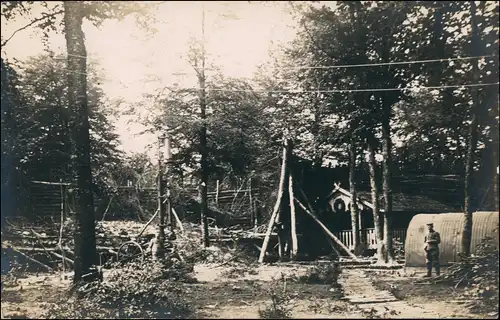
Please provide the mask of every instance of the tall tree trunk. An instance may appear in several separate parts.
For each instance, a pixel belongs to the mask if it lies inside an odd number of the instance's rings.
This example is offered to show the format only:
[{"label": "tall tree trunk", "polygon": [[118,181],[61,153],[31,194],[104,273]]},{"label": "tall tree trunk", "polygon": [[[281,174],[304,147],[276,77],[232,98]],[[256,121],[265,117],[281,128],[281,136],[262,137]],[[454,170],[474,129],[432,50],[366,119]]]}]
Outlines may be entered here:
[{"label": "tall tree trunk", "polygon": [[202,124],[200,131],[200,147],[201,151],[200,170],[200,181],[199,190],[201,201],[201,213],[202,235],[202,241],[205,248],[210,246],[207,214],[208,210],[207,187],[208,183],[207,158],[208,157],[207,150],[207,135],[206,112],[206,95],[205,84],[206,80],[205,75],[205,46],[204,42],[205,24],[205,14],[202,2],[202,37],[203,35],[202,44],[203,45],[202,52],[202,64],[199,78],[200,86],[200,111]]},{"label": "tall tree trunk", "polygon": [[14,201],[15,189],[13,181],[13,178],[16,171],[15,167],[13,154],[14,146],[17,137],[16,133],[6,129],[15,129],[14,120],[12,114],[12,109],[10,101],[11,84],[9,81],[9,74],[10,70],[1,58],[1,115],[2,119],[1,134],[2,143],[1,162],[1,210],[2,226],[6,225],[3,222],[6,216],[11,216],[15,208]]},{"label": "tall tree trunk", "polygon": [[[494,121],[496,122],[492,128],[493,135],[492,148],[492,164],[491,169],[493,189],[492,187],[493,196],[492,198],[493,202],[494,208],[497,212],[499,209],[499,174],[498,170],[499,164],[499,131],[498,133],[499,128],[498,121]],[[499,109],[498,93],[496,98],[494,101],[495,105],[496,106],[492,107],[494,116],[491,118],[493,119],[500,114],[498,113]]]},{"label": "tall tree trunk", "polygon": [[375,235],[377,242],[377,259],[380,263],[385,261],[384,254],[385,247],[382,237],[382,227],[380,222],[379,201],[379,193],[377,177],[376,172],[375,149],[374,142],[374,137],[370,137],[367,144],[369,155],[369,159],[368,163],[369,165],[370,177],[371,195],[373,207],[373,219],[374,223]]},{"label": "tall tree trunk", "polygon": [[357,153],[356,150],[356,140],[353,132],[351,135],[351,139],[349,147],[349,179],[351,198],[351,204],[350,208],[351,216],[351,221],[353,238],[354,254],[359,256],[360,252],[360,233],[358,221],[359,217],[359,211],[357,201],[357,192],[355,180],[356,160]]},{"label": "tall tree trunk", "polygon": [[[157,197],[159,217],[159,222],[156,241],[156,245],[154,246],[154,250],[153,255],[155,259],[160,259],[164,257],[165,251],[164,245],[165,243],[165,203],[164,205],[165,190],[164,175],[163,170],[162,155],[163,137],[159,135],[158,140],[158,167],[157,190]],[[162,134],[160,131],[160,135]]]},{"label": "tall tree trunk", "polygon": [[[391,143],[390,124],[390,111],[391,110],[386,110],[384,119],[382,119],[382,136],[383,170],[383,178],[384,218],[383,229],[384,227],[384,239],[386,255],[386,261],[391,262],[395,260],[393,250],[392,212],[392,191],[391,187],[392,171]],[[391,107],[385,106],[388,109]]]},{"label": "tall tree trunk", "polygon": [[[464,212],[461,243],[461,254],[466,257],[470,255],[471,246],[472,224],[472,214],[475,209],[472,203],[474,161],[477,146],[478,136],[479,97],[479,90],[475,88],[472,94],[473,103],[471,107],[471,115],[472,113],[471,123],[469,129],[468,147],[465,171],[465,187]],[[471,46],[475,52],[472,53],[477,55],[478,41],[478,29],[476,19],[476,5],[474,1],[470,1],[471,21],[472,33]],[[479,77],[477,61],[473,61],[473,77],[476,83]]]},{"label": "tall tree trunk", "polygon": [[[87,96],[87,80],[86,76],[87,68],[87,55],[82,27],[83,15],[83,9],[82,2],[69,1],[64,3],[64,16],[65,34],[68,57],[68,99],[69,105],[73,110],[72,139],[73,140],[74,172],[76,176],[77,192],[77,199],[75,209],[75,247],[74,282],[82,281],[84,275],[92,273],[92,266],[97,264],[94,207],[92,189],[92,180],[90,150],[89,115]],[[92,277],[84,277],[90,280]]]}]

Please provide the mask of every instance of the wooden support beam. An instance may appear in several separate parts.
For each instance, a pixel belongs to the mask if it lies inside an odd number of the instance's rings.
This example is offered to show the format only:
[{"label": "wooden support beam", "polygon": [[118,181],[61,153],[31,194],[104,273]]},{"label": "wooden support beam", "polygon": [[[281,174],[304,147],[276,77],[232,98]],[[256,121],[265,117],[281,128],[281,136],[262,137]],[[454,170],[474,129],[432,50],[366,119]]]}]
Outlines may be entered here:
[{"label": "wooden support beam", "polygon": [[171,207],[172,213],[172,214],[174,217],[181,232],[182,233],[184,233],[184,229],[181,221],[174,208],[175,207]]},{"label": "wooden support beam", "polygon": [[327,235],[334,241],[352,258],[356,260],[358,260],[358,258],[352,253],[349,250],[329,229],[318,219],[316,215],[305,207],[299,200],[295,198],[295,202],[310,216],[316,221]]},{"label": "wooden support beam", "polygon": [[271,233],[274,225],[278,217],[279,212],[282,199],[285,180],[287,151],[285,146],[283,149],[283,156],[281,170],[279,186],[278,190],[277,199],[271,215],[266,233],[262,247],[259,257],[259,263],[263,263],[265,255],[269,242]]},{"label": "wooden support beam", "polygon": [[298,242],[296,230],[296,215],[294,201],[293,182],[293,178],[291,173],[289,173],[289,183],[288,187],[289,195],[290,210],[291,216],[291,238],[292,242],[291,259],[295,259],[297,257],[298,251]]}]

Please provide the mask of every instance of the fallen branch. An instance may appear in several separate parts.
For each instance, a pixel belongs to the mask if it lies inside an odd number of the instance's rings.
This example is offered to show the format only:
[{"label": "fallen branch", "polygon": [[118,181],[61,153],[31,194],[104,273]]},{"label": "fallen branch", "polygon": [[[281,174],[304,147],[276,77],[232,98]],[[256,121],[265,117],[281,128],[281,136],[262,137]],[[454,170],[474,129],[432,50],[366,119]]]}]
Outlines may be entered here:
[{"label": "fallen branch", "polygon": [[[137,240],[144,232],[148,226],[149,226],[159,213],[159,207],[154,214],[150,219],[145,225],[143,228],[136,237]],[[162,202],[165,203],[168,199],[167,198]]]},{"label": "fallen branch", "polygon": [[39,234],[37,234],[34,230],[30,228],[31,233],[35,236],[42,247],[43,251],[46,253],[49,258],[51,258],[50,254],[47,250],[45,246],[43,244],[39,236]]},{"label": "fallen branch", "polygon": [[41,262],[35,259],[34,259],[23,253],[19,250],[13,247],[10,247],[10,249],[11,249],[15,252],[22,256],[28,260],[37,264],[41,266],[47,270],[53,272],[51,271],[55,271],[52,268]]},{"label": "fallen branch", "polygon": [[294,198],[295,202],[309,215],[318,223],[325,233],[343,249],[349,256],[355,260],[359,259],[352,253],[350,251],[329,229],[316,217],[316,215],[306,208],[298,199]]}]

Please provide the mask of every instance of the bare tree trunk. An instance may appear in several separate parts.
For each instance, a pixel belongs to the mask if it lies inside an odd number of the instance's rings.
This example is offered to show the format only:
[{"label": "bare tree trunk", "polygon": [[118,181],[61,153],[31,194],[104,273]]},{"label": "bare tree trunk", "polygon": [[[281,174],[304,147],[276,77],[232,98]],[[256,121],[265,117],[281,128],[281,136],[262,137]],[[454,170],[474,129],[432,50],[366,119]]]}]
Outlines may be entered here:
[{"label": "bare tree trunk", "polygon": [[380,262],[385,262],[384,254],[383,251],[385,250],[383,241],[382,236],[382,228],[380,223],[379,208],[379,191],[377,183],[375,152],[374,141],[373,137],[368,140],[369,162],[368,160],[370,175],[371,194],[373,206],[373,215],[375,234],[377,242],[377,260]]},{"label": "bare tree trunk", "polygon": [[82,2],[64,2],[64,16],[65,34],[68,57],[68,70],[70,70],[68,77],[68,100],[70,108],[73,108],[73,119],[72,132],[74,163],[73,171],[76,175],[77,193],[77,200],[75,208],[75,248],[74,283],[86,278],[90,280],[95,277],[83,277],[94,272],[92,267],[97,264],[94,207],[92,189],[92,180],[90,150],[89,115],[87,96],[87,80],[86,76],[87,68],[87,54],[84,39],[84,33],[82,29],[83,11]]},{"label": "bare tree trunk", "polygon": [[172,168],[171,143],[171,139],[168,124],[166,129],[165,144],[165,171],[166,183],[165,187],[166,205],[166,214],[167,224],[169,225],[171,234],[173,235],[175,231],[176,225],[176,221],[174,217],[172,209],[171,192],[171,187],[173,179],[172,178]]},{"label": "bare tree trunk", "polygon": [[[478,124],[479,102],[479,93],[478,89],[475,89],[472,96],[473,102],[471,109],[472,117],[469,129],[469,137],[465,173],[465,191],[463,226],[461,242],[461,254],[466,257],[470,255],[472,228],[472,214],[474,210],[472,203],[473,169],[478,137]],[[476,5],[474,1],[470,1],[472,33],[472,48],[477,50],[478,42],[478,29],[476,21]],[[478,79],[478,61],[472,62],[473,68],[473,76],[476,82]]]},{"label": "bare tree trunk", "polygon": [[164,198],[165,194],[164,185],[164,177],[162,159],[162,154],[163,138],[161,135],[158,139],[158,167],[157,190],[157,197],[159,216],[159,221],[156,242],[154,249],[153,255],[155,259],[160,259],[164,257],[165,249],[164,250],[165,236],[165,209]]},{"label": "bare tree trunk", "polygon": [[355,180],[356,158],[357,155],[356,150],[356,139],[352,133],[349,149],[349,179],[351,198],[351,204],[350,208],[351,216],[351,221],[353,238],[354,254],[359,256],[360,252],[360,233],[358,221],[359,217],[359,210],[357,202],[357,192]]},{"label": "bare tree trunk", "polygon": [[205,56],[204,35],[205,15],[204,8],[202,8],[202,27],[203,41],[202,64],[199,80],[200,84],[200,109],[202,125],[200,131],[201,166],[199,191],[201,200],[201,213],[202,235],[202,239],[204,247],[210,247],[207,215],[208,211],[207,186],[208,182],[207,161],[208,154],[207,153],[207,136],[206,111],[205,70]]},{"label": "bare tree trunk", "polygon": [[393,250],[392,212],[392,191],[391,187],[392,171],[391,141],[390,126],[390,110],[386,110],[384,119],[382,121],[382,132],[383,166],[383,177],[384,211],[384,221],[383,225],[384,233],[384,241],[385,245],[386,261],[391,262],[395,261]]}]

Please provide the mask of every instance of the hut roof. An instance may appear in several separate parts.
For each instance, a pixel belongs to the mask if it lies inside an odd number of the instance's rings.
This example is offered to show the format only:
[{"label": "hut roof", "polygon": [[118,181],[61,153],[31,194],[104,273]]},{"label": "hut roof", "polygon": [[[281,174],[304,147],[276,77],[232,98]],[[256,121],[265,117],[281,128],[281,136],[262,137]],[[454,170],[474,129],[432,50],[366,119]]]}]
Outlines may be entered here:
[{"label": "hut roof", "polygon": [[[429,213],[450,212],[455,211],[455,208],[436,200],[430,198],[424,195],[412,194],[406,194],[401,192],[399,193],[393,193],[393,211],[402,212],[422,212]],[[371,193],[367,191],[358,191],[358,197],[360,202],[370,208],[373,208],[371,197]],[[334,198],[339,193],[351,198],[351,193],[347,190],[342,188],[338,186],[329,194],[328,198]],[[383,203],[383,195],[381,195],[379,199],[379,203]]]},{"label": "hut roof", "polygon": [[[399,192],[400,193],[393,193],[393,211],[404,212],[424,212],[428,213],[433,212],[451,212],[456,210],[456,208],[422,194],[411,194]],[[360,198],[365,200],[371,202],[371,193],[366,191],[359,191],[358,193]],[[381,195],[379,199],[379,203],[383,204],[383,195]]]}]

